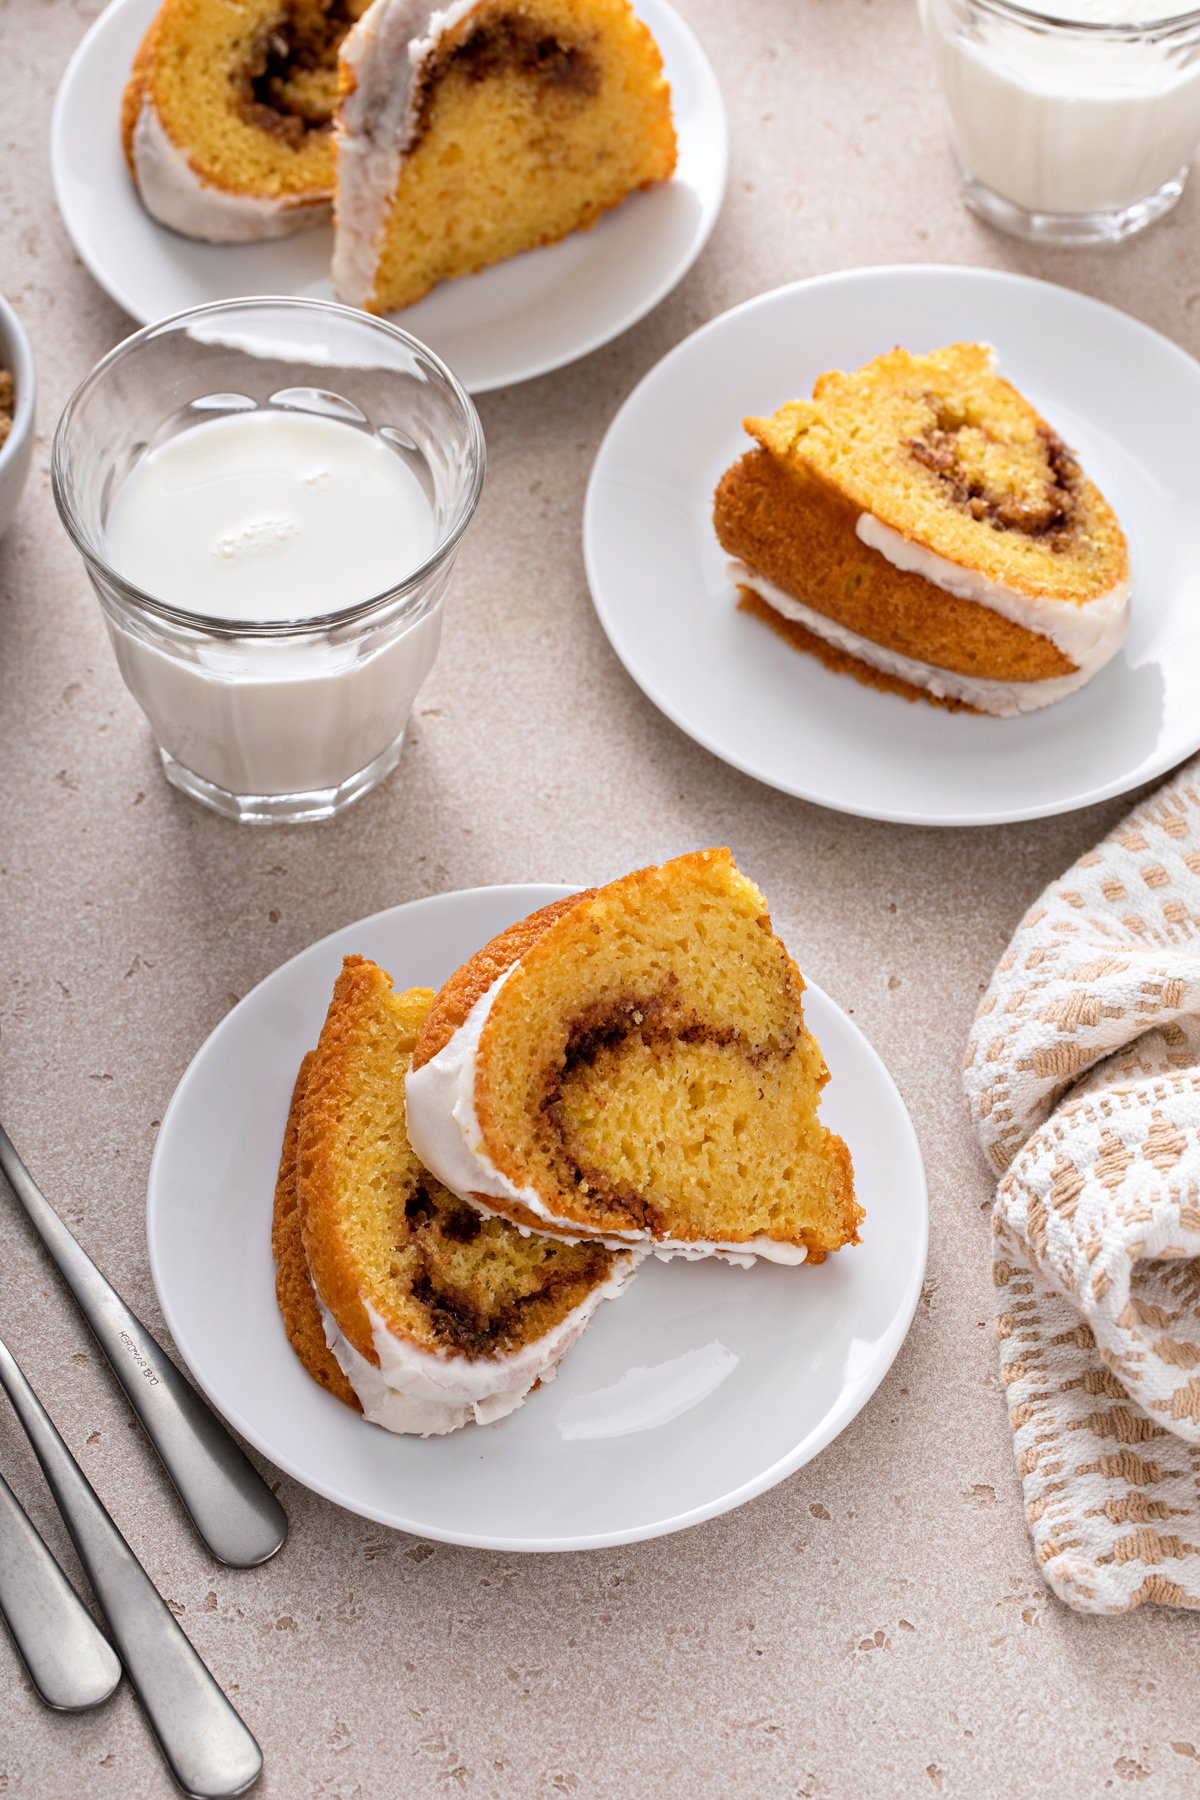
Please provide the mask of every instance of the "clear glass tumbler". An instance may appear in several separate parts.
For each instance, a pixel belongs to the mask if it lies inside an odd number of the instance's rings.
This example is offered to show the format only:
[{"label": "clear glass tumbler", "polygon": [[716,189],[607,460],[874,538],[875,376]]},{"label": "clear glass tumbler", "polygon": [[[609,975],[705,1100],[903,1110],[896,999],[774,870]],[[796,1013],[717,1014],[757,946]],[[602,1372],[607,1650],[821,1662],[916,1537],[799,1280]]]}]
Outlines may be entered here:
[{"label": "clear glass tumbler", "polygon": [[[419,341],[384,321],[327,302],[257,297],[200,307],[137,332],[102,360],[77,389],[58,423],[51,472],[56,503],[99,597],[123,679],[149,719],[168,781],[224,815],[246,821],[303,821],[334,816],[389,774],[399,758],[410,707],[438,652],[443,601],[455,556],[481,493],[485,462],[482,430],[473,404],[451,371]],[[431,510],[433,547],[419,567],[398,567],[395,585],[367,599],[334,594],[321,616],[248,622],[200,614],[133,586],[106,558],[106,519],[115,494],[137,460],[165,440],[220,416],[255,407],[319,414],[376,435],[408,466]]]},{"label": "clear glass tumbler", "polygon": [[1070,245],[1118,241],[1146,227],[1172,208],[1182,192],[1190,159],[1200,139],[1200,11],[1171,0],[1053,0],[1046,6],[1016,5],[1007,0],[918,0],[947,101],[952,137],[969,206],[991,224],[1028,241]]}]

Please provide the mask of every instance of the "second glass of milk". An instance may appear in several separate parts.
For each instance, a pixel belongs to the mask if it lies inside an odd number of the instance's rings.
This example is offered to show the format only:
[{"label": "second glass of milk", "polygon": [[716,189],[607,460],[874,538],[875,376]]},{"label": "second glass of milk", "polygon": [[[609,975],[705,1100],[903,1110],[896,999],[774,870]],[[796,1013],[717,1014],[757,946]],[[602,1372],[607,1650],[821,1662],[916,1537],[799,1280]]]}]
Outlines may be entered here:
[{"label": "second glass of milk", "polygon": [[1010,4],[1010,0],[918,0],[947,101],[952,135],[969,206],[991,223],[1029,241],[1072,244],[1118,241],[1153,222],[1177,202],[1200,137],[1200,9],[1171,0],[1052,0],[1040,6]]},{"label": "second glass of milk", "polygon": [[443,599],[459,544],[476,508],[484,475],[484,440],[475,407],[449,369],[418,340],[376,318],[319,301],[250,298],[197,308],[135,334],[101,362],[71,398],[58,427],[52,460],[55,500],[99,596],[123,678],[150,721],[168,780],[203,803],[241,821],[306,820],[333,816],[384,778],[398,762],[412,703],[437,654]]}]

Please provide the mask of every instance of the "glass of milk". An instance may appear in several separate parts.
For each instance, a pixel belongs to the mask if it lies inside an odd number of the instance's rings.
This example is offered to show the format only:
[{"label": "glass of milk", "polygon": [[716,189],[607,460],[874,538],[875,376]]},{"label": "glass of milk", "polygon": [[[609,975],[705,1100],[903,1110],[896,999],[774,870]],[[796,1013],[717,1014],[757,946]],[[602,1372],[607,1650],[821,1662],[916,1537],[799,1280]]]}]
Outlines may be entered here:
[{"label": "glass of milk", "polygon": [[948,103],[952,141],[960,165],[968,205],[987,221],[1028,241],[1073,245],[1120,240],[1152,223],[1174,205],[1183,189],[1188,163],[1200,139],[1200,10],[1172,0],[1052,0],[1046,6],[1012,5],[1008,0],[918,0]]},{"label": "glass of milk", "polygon": [[123,678],[149,720],[169,781],[207,805],[239,821],[308,820],[334,816],[396,767],[413,701],[438,652],[443,601],[456,553],[480,497],[486,457],[478,413],[452,372],[415,337],[357,311],[317,301],[261,298],[202,306],[138,332],[101,361],[73,395],[57,428],[52,467],[55,500],[100,600]]}]

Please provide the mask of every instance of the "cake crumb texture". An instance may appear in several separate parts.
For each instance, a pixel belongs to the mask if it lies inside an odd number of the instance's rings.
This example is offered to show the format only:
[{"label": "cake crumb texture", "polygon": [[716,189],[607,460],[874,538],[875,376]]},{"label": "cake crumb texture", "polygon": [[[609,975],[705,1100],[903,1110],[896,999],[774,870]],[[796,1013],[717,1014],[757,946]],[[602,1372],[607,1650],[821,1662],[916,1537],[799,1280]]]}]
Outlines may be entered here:
[{"label": "cake crumb texture", "polygon": [[441,37],[423,69],[413,138],[385,219],[371,310],[384,312],[412,303],[442,279],[459,276],[589,227],[634,191],[670,178],[677,154],[669,91],[656,42],[625,0],[485,0]]}]

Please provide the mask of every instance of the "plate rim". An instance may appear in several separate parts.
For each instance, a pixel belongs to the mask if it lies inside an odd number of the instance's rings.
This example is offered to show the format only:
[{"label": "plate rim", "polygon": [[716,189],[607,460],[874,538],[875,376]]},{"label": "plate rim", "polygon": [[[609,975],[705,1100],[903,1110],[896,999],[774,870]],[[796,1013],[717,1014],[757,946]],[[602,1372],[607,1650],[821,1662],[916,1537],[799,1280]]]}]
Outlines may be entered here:
[{"label": "plate rim", "polygon": [[551,1554],[604,1549],[671,1535],[732,1511],[762,1494],[810,1462],[851,1424],[877,1391],[894,1364],[912,1326],[926,1272],[929,1230],[928,1178],[920,1144],[907,1104],[887,1066],[852,1016],[817,983],[805,977],[805,989],[835,1010],[856,1042],[856,1048],[880,1073],[896,1098],[904,1147],[912,1158],[917,1229],[913,1264],[899,1303],[880,1342],[877,1361],[866,1376],[857,1377],[848,1396],[845,1385],[824,1419],[797,1447],[730,1492],[667,1519],[620,1530],[531,1541],[478,1532],[445,1531],[357,1501],[339,1491],[333,1481],[317,1482],[271,1448],[260,1430],[216,1392],[194,1364],[162,1274],[161,1249],[155,1245],[155,1213],[166,1178],[162,1165],[162,1146],[196,1064],[231,1026],[231,1021],[258,1000],[260,990],[349,931],[364,930],[419,908],[434,911],[445,903],[516,893],[536,907],[580,890],[575,883],[494,883],[413,898],[335,928],[301,949],[262,977],[212,1028],[190,1058],[164,1109],[147,1173],[146,1226],[148,1258],[154,1290],[179,1361],[219,1415],[261,1455],[300,1485],[346,1510],[394,1530],[465,1548],[524,1554]]},{"label": "plate rim", "polygon": [[[658,307],[688,275],[708,243],[722,211],[728,188],[730,161],[730,131],[723,93],[712,64],[694,31],[669,0],[631,0],[639,19],[642,9],[667,15],[692,68],[706,90],[712,117],[705,115],[704,131],[712,134],[709,153],[718,159],[711,190],[697,189],[702,205],[695,229],[682,257],[632,303],[632,310],[620,310],[618,322],[602,325],[568,352],[555,354],[462,385],[473,395],[521,385],[584,359],[633,328]],[[63,202],[68,157],[66,148],[72,85],[79,82],[95,42],[116,16],[152,0],[108,0],[75,47],[59,79],[52,109],[49,134],[51,185],[60,221],[72,248],[103,293],[140,327],[156,323],[167,314],[153,315],[134,299],[117,275],[107,272],[94,253],[90,241],[81,241],[73,225],[74,209]],[[406,329],[404,308],[382,316]],[[155,229],[172,237],[168,228],[150,220]],[[187,305],[203,304],[205,300],[193,298]],[[643,20],[655,32],[652,20]]]},{"label": "plate rim", "polygon": [[751,761],[717,746],[702,728],[685,720],[683,710],[635,667],[633,656],[619,639],[604,602],[599,598],[598,555],[598,491],[605,474],[603,465],[620,428],[647,388],[666,373],[677,358],[696,353],[700,341],[761,306],[804,291],[914,277],[936,280],[949,276],[1023,290],[1049,290],[1088,310],[1119,318],[1123,327],[1167,350],[1186,367],[1193,383],[1200,377],[1200,360],[1156,328],[1108,301],[1048,279],[979,265],[931,262],[866,265],[816,274],[748,297],[701,325],[669,350],[634,384],[605,431],[589,472],[582,518],[582,551],[590,599],[609,646],[642,694],[679,730],[718,760],[772,789],[839,814],[892,824],[943,829],[982,828],[1062,816],[1131,792],[1178,767],[1200,748],[1200,711],[1194,741],[1186,750],[1154,757],[1132,777],[1118,776],[1074,798],[980,812],[931,813],[925,810],[833,801],[808,787],[765,772]]}]

